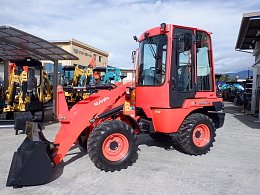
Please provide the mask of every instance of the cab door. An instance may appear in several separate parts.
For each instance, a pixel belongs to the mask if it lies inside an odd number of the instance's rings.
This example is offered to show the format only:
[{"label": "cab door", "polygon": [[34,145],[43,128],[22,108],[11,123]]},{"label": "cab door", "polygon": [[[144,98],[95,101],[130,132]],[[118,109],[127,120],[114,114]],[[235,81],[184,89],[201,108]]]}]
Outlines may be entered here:
[{"label": "cab door", "polygon": [[194,98],[196,89],[194,81],[194,65],[195,61],[194,56],[194,31],[190,29],[180,28],[174,28],[172,54],[171,72],[170,77],[170,106],[174,108],[178,108],[182,107],[184,101],[188,98]]}]

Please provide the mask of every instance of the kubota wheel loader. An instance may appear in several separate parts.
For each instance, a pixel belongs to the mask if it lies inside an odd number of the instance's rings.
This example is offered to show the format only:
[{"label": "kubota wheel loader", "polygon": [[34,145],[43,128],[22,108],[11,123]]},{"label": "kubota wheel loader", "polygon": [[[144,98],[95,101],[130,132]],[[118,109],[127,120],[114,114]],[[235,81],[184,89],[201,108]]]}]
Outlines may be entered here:
[{"label": "kubota wheel loader", "polygon": [[185,152],[191,155],[199,155],[206,154],[214,144],[217,129],[223,126],[225,113],[221,112],[222,108],[221,99],[216,96],[216,91],[211,37],[209,32],[200,29],[167,24],[163,23],[158,27],[149,30],[143,33],[139,39],[133,37],[140,44],[134,55],[136,74],[135,81],[122,85],[112,84],[89,85],[84,88],[93,92],[90,96],[77,103],[68,111],[64,94],[67,89],[61,86],[57,87],[57,116],[60,123],[60,129],[52,143],[45,139],[37,123],[28,123],[26,127],[28,135],[14,155],[7,181],[7,186],[21,186],[42,184],[48,181],[52,175],[53,168],[60,163],[73,144],[78,144],[87,150],[90,158],[97,168],[106,171],[117,171],[126,168],[136,162],[138,155],[137,134],[148,133],[154,140],[164,141],[176,136],[180,146]]}]

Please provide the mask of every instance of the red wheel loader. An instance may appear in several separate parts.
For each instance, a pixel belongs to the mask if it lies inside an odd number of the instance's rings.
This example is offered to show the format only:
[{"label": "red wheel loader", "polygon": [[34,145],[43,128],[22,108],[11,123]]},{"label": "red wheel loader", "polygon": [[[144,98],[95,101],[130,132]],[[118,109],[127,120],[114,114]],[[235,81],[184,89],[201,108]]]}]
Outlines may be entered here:
[{"label": "red wheel loader", "polygon": [[97,168],[106,171],[118,171],[126,168],[136,162],[138,155],[137,134],[147,133],[156,141],[166,141],[175,136],[180,146],[186,154],[199,155],[206,154],[214,144],[217,129],[223,126],[225,115],[222,111],[223,107],[222,100],[216,94],[212,45],[210,33],[200,29],[162,23],[160,26],[144,32],[139,38],[133,37],[141,45],[133,54],[136,72],[135,81],[123,85],[115,84],[109,84],[89,85],[85,87],[92,95],[78,102],[69,111],[67,106],[64,94],[68,90],[75,89],[58,86],[57,91],[57,116],[61,125],[54,142],[47,141],[36,122],[27,123],[26,129],[27,137],[14,155],[7,181],[7,186],[22,186],[43,184],[51,178],[53,169],[60,163],[73,144],[77,144],[88,151],[89,156]]}]

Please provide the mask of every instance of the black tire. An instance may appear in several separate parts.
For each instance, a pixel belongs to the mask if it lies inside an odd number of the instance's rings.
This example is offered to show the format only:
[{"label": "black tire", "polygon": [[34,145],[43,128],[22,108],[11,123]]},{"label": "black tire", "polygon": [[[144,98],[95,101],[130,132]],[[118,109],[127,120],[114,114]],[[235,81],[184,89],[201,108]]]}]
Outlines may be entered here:
[{"label": "black tire", "polygon": [[14,120],[14,112],[12,111],[8,112],[6,114],[6,120]]},{"label": "black tire", "polygon": [[161,142],[166,142],[172,139],[171,138],[169,135],[163,133],[157,132],[155,133],[149,133],[149,136],[156,141]]},{"label": "black tire", "polygon": [[81,152],[87,151],[87,139],[85,138],[86,139],[82,142],[79,142],[79,145],[78,145]]},{"label": "black tire", "polygon": [[100,124],[94,128],[90,134],[88,139],[87,146],[88,153],[90,158],[97,168],[102,170],[114,172],[115,170],[120,171],[121,169],[125,169],[135,163],[138,158],[137,150],[138,152],[137,138],[132,127],[122,121],[116,120],[110,120]]},{"label": "black tire", "polygon": [[189,115],[183,122],[180,128],[177,133],[177,139],[180,146],[184,151],[185,152],[192,155],[200,155],[205,154],[211,150],[209,149],[213,146],[213,142],[215,141],[216,132],[216,129],[214,124],[212,120],[207,116],[203,114],[198,113],[194,113],[194,114]]},{"label": "black tire", "polygon": [[87,134],[86,132],[89,132],[88,129],[86,129],[79,135],[78,139],[79,143],[79,147],[80,151],[87,151],[87,142],[89,134],[89,133]]}]

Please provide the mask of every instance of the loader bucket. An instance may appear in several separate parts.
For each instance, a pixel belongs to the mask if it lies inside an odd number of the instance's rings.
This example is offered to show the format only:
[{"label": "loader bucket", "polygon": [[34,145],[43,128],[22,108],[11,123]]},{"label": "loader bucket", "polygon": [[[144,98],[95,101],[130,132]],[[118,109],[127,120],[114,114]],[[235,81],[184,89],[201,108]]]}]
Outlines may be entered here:
[{"label": "loader bucket", "polygon": [[40,128],[39,124],[34,122],[26,122],[26,132],[27,136],[21,145],[15,153],[14,153],[7,181],[6,186],[10,186],[19,187],[31,185],[38,185],[46,183],[50,179],[52,175],[54,165],[53,159],[51,155],[52,153],[51,144],[44,136],[39,128]]}]

